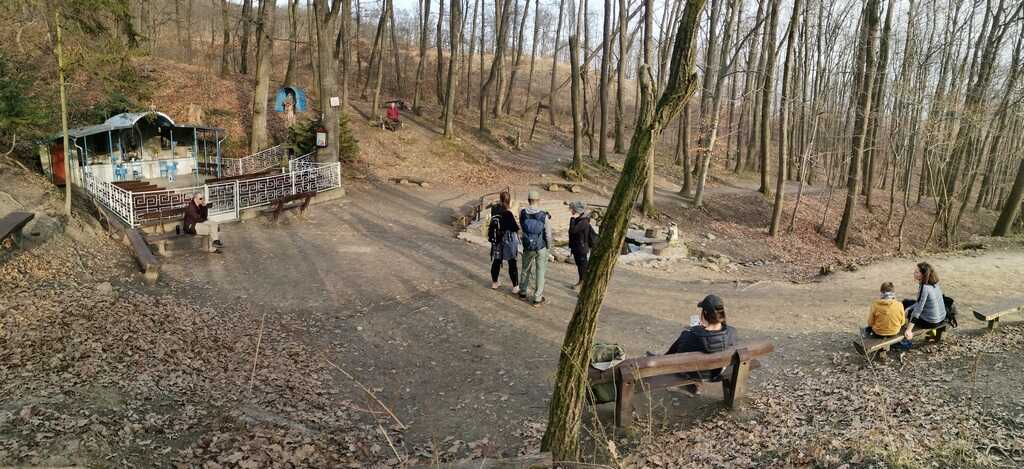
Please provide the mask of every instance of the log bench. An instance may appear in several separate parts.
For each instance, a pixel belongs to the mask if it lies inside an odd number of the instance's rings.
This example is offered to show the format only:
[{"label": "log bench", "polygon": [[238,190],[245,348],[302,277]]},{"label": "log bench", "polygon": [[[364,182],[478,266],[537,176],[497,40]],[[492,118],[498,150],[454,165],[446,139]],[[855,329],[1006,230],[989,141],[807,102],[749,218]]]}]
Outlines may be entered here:
[{"label": "log bench", "polygon": [[[901,342],[905,337],[906,325],[897,335],[889,337],[869,337],[863,338],[862,342],[863,352],[858,347],[858,351],[864,355],[870,360],[876,356],[880,359],[885,359],[892,345]],[[929,332],[935,331],[934,341],[941,341],[942,337],[948,326],[948,322],[943,322],[938,327],[925,329],[915,327],[914,332],[914,338],[924,337],[927,338]],[[859,342],[855,342],[855,347],[858,343]]]},{"label": "log bench", "polygon": [[22,230],[30,221],[34,219],[35,214],[31,212],[13,212],[0,219],[0,244],[6,245],[10,238],[10,243],[17,247],[22,246],[23,237]]},{"label": "log bench", "polygon": [[601,370],[591,367],[587,374],[591,385],[615,383],[615,426],[628,428],[632,423],[633,399],[639,393],[696,383],[707,382],[680,375],[682,373],[719,369],[723,369],[720,380],[725,404],[732,409],[745,394],[747,379],[751,369],[759,368],[760,364],[755,358],[772,352],[774,348],[770,342],[760,341],[741,345],[715,353],[696,352],[626,359],[608,370]]},{"label": "log bench", "polygon": [[151,285],[157,281],[159,273],[159,262],[146,243],[142,232],[138,229],[132,229],[127,232],[127,236],[129,244],[144,275],[145,281]]},{"label": "log bench", "polygon": [[271,213],[271,221],[276,221],[282,212],[298,208],[300,217],[308,206],[310,201],[316,194],[315,192],[303,192],[278,198],[270,202],[270,207],[262,210],[265,213]]},{"label": "log bench", "polygon": [[1024,313],[1024,305],[1018,300],[1013,302],[1009,302],[998,305],[987,307],[980,310],[973,310],[973,314],[976,319],[986,322],[988,331],[996,328],[1001,317],[1016,312],[1020,312]]}]

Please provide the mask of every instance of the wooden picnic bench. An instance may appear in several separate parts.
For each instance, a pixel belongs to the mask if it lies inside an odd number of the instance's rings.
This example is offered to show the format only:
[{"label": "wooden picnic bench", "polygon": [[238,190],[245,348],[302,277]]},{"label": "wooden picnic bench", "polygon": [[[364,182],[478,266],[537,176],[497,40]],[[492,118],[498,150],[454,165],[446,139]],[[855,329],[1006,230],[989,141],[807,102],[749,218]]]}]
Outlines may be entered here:
[{"label": "wooden picnic bench", "polygon": [[984,308],[980,310],[973,310],[973,314],[978,320],[987,322],[987,330],[993,330],[996,328],[1001,317],[1016,312],[1020,312],[1024,313],[1024,304],[1021,304],[1020,301],[1014,301]]},{"label": "wooden picnic bench", "polygon": [[142,233],[138,228],[127,231],[127,236],[129,244],[144,275],[145,281],[152,285],[157,281],[159,273],[159,262],[146,243]]},{"label": "wooden picnic bench", "polygon": [[23,237],[22,230],[36,215],[31,212],[12,212],[0,219],[0,244],[6,244],[10,238],[10,243],[19,248],[22,244]]},{"label": "wooden picnic bench", "polygon": [[289,210],[298,208],[300,216],[308,206],[310,201],[316,194],[315,192],[304,192],[300,193],[281,197],[271,201],[269,208],[263,210],[264,213],[271,213],[271,221],[276,221],[282,212]]},{"label": "wooden picnic bench", "polygon": [[136,215],[136,221],[140,224],[146,225],[155,224],[161,224],[182,219],[184,215],[185,207],[174,207],[172,208],[166,208],[139,214]]},{"label": "wooden picnic bench", "polygon": [[[885,359],[892,345],[901,342],[905,337],[906,325],[897,335],[889,337],[868,337],[863,339],[862,344],[864,350],[862,353],[870,359],[877,355],[878,358]],[[938,327],[925,329],[914,327],[914,338],[927,337],[929,332],[935,331],[934,339],[936,342],[941,341],[942,336],[948,326],[948,322],[942,322]]]},{"label": "wooden picnic bench", "polygon": [[705,382],[704,380],[690,378],[679,374],[707,370],[724,369],[721,374],[724,402],[731,408],[745,395],[746,382],[751,369],[759,368],[760,364],[755,358],[772,352],[774,348],[770,342],[760,341],[741,345],[715,353],[694,352],[677,354],[642,357],[628,359],[607,370],[601,370],[591,367],[587,375],[591,384],[615,383],[615,425],[619,427],[629,427],[632,421],[633,401],[636,394],[661,389]]}]

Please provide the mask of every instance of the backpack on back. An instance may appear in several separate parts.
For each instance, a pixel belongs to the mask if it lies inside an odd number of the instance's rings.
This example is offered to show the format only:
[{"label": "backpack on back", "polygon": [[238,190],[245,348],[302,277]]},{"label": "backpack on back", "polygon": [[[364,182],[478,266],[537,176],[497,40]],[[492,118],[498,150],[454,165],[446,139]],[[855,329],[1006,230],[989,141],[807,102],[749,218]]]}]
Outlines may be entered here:
[{"label": "backpack on back", "polygon": [[958,328],[957,315],[958,311],[954,300],[947,296],[943,295],[943,300],[946,312],[946,316],[945,321],[953,328]]},{"label": "backpack on back", "polygon": [[522,239],[523,246],[526,251],[537,251],[547,247],[547,243],[545,237],[545,228],[548,214],[545,212],[527,213],[524,209],[522,216],[522,227],[524,235]]},{"label": "backpack on back", "polygon": [[491,244],[495,244],[501,240],[501,229],[500,222],[501,214],[495,214],[491,216],[488,227],[488,240]]}]

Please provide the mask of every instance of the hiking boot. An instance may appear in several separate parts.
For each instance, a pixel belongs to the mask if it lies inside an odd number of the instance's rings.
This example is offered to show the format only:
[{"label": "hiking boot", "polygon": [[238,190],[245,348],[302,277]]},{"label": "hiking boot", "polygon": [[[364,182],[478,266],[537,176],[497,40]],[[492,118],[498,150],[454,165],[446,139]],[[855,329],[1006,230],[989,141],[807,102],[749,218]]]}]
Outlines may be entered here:
[{"label": "hiking boot", "polygon": [[538,308],[543,304],[546,303],[546,298],[542,297],[538,300],[534,300],[532,303],[532,306]]},{"label": "hiking boot", "polygon": [[518,297],[522,300],[526,301],[528,296],[525,290],[520,290],[518,293]]}]

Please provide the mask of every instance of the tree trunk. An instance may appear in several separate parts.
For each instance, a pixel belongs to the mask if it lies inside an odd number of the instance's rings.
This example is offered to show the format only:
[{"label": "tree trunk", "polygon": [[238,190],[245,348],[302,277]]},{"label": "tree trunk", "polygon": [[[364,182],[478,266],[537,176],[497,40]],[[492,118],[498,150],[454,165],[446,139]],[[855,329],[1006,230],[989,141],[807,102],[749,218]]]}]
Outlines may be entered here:
[{"label": "tree trunk", "polygon": [[229,72],[230,60],[229,58],[231,53],[230,22],[228,0],[221,0],[221,7],[223,31],[222,38],[223,46],[221,59],[220,78],[226,78]]},{"label": "tree trunk", "polygon": [[774,50],[775,50],[778,13],[780,0],[774,0],[771,5],[769,27],[766,33],[764,56],[763,81],[760,99],[761,110],[759,118],[759,149],[760,171],[760,185],[759,192],[766,195],[769,193],[768,180],[769,144],[771,135],[770,126],[770,111],[772,99],[775,59]]},{"label": "tree trunk", "polygon": [[298,0],[288,0],[289,36],[289,46],[288,59],[283,84],[288,85],[292,84],[294,79],[297,43],[298,37],[298,29],[297,12]]},{"label": "tree trunk", "polygon": [[248,48],[249,44],[250,28],[252,21],[252,0],[244,0],[242,6],[241,20],[242,30],[240,40],[240,59],[239,72],[242,74],[248,74]]},{"label": "tree trunk", "polygon": [[[755,138],[756,124],[755,87],[760,81],[756,79],[757,75],[755,68],[758,64],[758,36],[755,32],[763,18],[765,4],[769,0],[758,0],[758,7],[755,15],[753,28],[746,62],[747,72],[744,78],[743,104],[741,109],[739,127],[741,129],[749,129],[748,134],[747,156],[745,161],[743,154],[743,147],[742,143],[737,143],[737,159],[734,169],[734,173],[739,173],[752,158],[751,155]],[[745,125],[749,115],[751,125]],[[738,141],[742,134],[738,129]]]},{"label": "tree trunk", "polygon": [[854,119],[854,131],[851,143],[851,160],[849,166],[847,188],[847,200],[837,234],[836,241],[839,248],[845,251],[848,246],[850,231],[853,225],[860,183],[860,167],[865,145],[874,82],[875,62],[875,49],[878,38],[880,0],[868,0],[864,7],[862,17],[864,19],[861,36],[861,46],[858,53],[861,57],[854,71],[861,75]]},{"label": "tree trunk", "polygon": [[683,173],[680,194],[689,198],[692,188],[692,174],[691,159],[689,147],[690,104],[686,103],[679,119],[679,123],[677,149],[677,153],[681,157]]},{"label": "tree trunk", "polygon": [[394,64],[396,79],[396,81],[393,89],[396,95],[400,96],[404,95],[402,83],[403,84],[401,72],[402,68],[399,46],[395,29],[396,22],[395,19],[395,12],[393,6],[391,7],[389,18],[389,25],[391,41],[392,56]]},{"label": "tree trunk", "polygon": [[[477,27],[477,21],[479,17],[479,10],[481,6],[481,0],[474,0],[474,9],[471,30],[469,37],[469,47],[467,63],[467,70],[465,83],[466,93],[466,103],[468,104],[472,100],[471,91],[473,87],[471,78],[473,67],[473,58],[476,44],[475,40]],[[481,49],[481,55],[484,53]]]},{"label": "tree trunk", "polygon": [[525,101],[523,115],[525,116],[529,106],[529,100],[531,95],[537,51],[539,40],[540,24],[539,26],[540,14],[540,9],[539,0],[536,0],[535,8],[534,26],[531,47],[531,51],[530,68],[525,96]]},{"label": "tree trunk", "polygon": [[459,44],[461,43],[461,37],[462,9],[461,0],[451,0],[450,11],[450,55],[444,117],[444,135],[446,139],[454,139],[454,110],[456,98],[458,75],[459,73],[457,69],[458,65]]},{"label": "tree trunk", "polygon": [[609,105],[608,100],[611,54],[611,26],[612,0],[604,0],[602,36],[603,40],[598,93],[600,109],[600,116],[598,146],[598,164],[602,166],[608,166],[607,151],[608,117]]},{"label": "tree trunk", "polygon": [[391,16],[392,8],[392,0],[384,0],[384,7],[381,14],[378,25],[376,42],[379,47],[374,75],[374,93],[372,102],[371,117],[375,119],[379,116],[379,109],[381,105],[380,97],[383,79],[383,64],[385,60],[384,47],[384,35],[388,25],[388,21]]},{"label": "tree trunk", "polygon": [[644,91],[640,105],[641,125],[636,128],[624,166],[602,223],[601,233],[583,281],[583,286],[572,318],[567,328],[561,351],[558,372],[549,409],[548,425],[541,445],[543,451],[551,451],[556,461],[576,461],[579,456],[579,442],[582,411],[588,385],[586,373],[597,323],[597,317],[622,246],[633,206],[647,176],[648,152],[654,139],[659,137],[663,129],[679,112],[696,87],[693,56],[696,40],[697,25],[704,0],[687,0],[682,20],[679,24],[667,83],[663,94],[655,107],[652,78],[648,67],[641,70],[640,81]]},{"label": "tree trunk", "polygon": [[583,168],[582,159],[582,149],[583,141],[582,129],[581,86],[579,48],[579,36],[582,28],[582,1],[576,17],[574,31],[568,38],[569,43],[571,83],[571,107],[573,126],[573,158],[570,169],[578,174],[582,173]]},{"label": "tree trunk", "polygon": [[[648,172],[641,207],[643,214],[652,218],[656,215],[654,203],[655,185],[655,162],[657,139],[653,139],[650,144],[650,150],[647,152],[649,160],[647,166]],[[644,32],[642,48],[642,52],[643,62],[639,70],[647,69],[649,73],[653,68],[652,54],[653,42],[653,34],[654,0],[644,0]],[[638,121],[638,128],[640,120],[642,117]]]},{"label": "tree trunk", "polygon": [[339,87],[341,96],[341,105],[343,109],[348,109],[349,103],[349,86],[351,74],[351,57],[353,52],[352,15],[352,0],[334,0],[342,2],[341,15],[342,42],[340,80]]},{"label": "tree trunk", "polygon": [[624,140],[625,135],[624,94],[623,87],[625,83],[625,63],[627,55],[627,45],[626,40],[629,21],[628,16],[626,0],[618,0],[618,38],[619,54],[617,62],[616,76],[616,103],[614,143],[614,152],[621,154],[625,151]]},{"label": "tree trunk", "polygon": [[267,115],[269,87],[273,60],[273,41],[274,21],[276,2],[265,0],[261,3],[256,31],[257,47],[255,82],[255,88],[251,105],[252,123],[249,148],[251,153],[256,153],[268,147],[267,126]]},{"label": "tree trunk", "polygon": [[[443,85],[444,67],[443,43],[442,40],[444,8],[444,0],[439,0],[438,7],[438,19],[436,27],[435,42],[436,58],[435,90],[438,103],[443,107],[445,103],[445,89]],[[482,47],[480,53],[483,54]]]},{"label": "tree trunk", "polygon": [[873,91],[872,108],[869,119],[869,128],[868,143],[865,156],[863,193],[865,197],[865,204],[868,211],[872,212],[872,199],[875,180],[874,179],[879,151],[882,146],[878,141],[878,131],[880,124],[880,118],[884,103],[884,92],[889,56],[892,16],[895,1],[891,0],[886,10],[886,15],[879,46],[878,64],[875,73],[875,82]]},{"label": "tree trunk", "polygon": [[524,8],[518,28],[517,45],[510,74],[504,106],[504,112],[511,115],[513,105],[514,91],[517,74],[521,65],[523,50],[525,26],[529,11],[530,0],[524,0]]},{"label": "tree trunk", "polygon": [[781,224],[781,218],[783,211],[783,207],[789,147],[787,140],[789,136],[788,128],[790,120],[790,83],[795,51],[795,43],[800,20],[800,0],[794,0],[793,9],[788,32],[786,58],[784,63],[782,79],[782,94],[779,107],[780,117],[780,133],[777,181],[775,199],[769,232],[770,236],[777,236]]},{"label": "tree trunk", "polygon": [[[423,0],[423,8],[421,12],[423,16],[420,21],[420,60],[416,68],[416,82],[413,86],[413,111],[418,117],[423,114],[422,106],[423,92],[423,73],[427,64],[427,32],[430,31],[429,25],[430,13],[430,0]],[[475,22],[473,27],[475,32],[476,25]]]},{"label": "tree trunk", "polygon": [[558,56],[559,46],[559,40],[561,36],[564,17],[565,4],[566,0],[560,0],[560,4],[556,30],[552,52],[552,62],[548,103],[549,119],[550,125],[555,126],[557,122],[555,118],[557,107],[556,83],[557,79]]},{"label": "tree trunk", "polygon": [[[500,72],[499,61],[505,52],[508,34],[498,34],[495,39],[496,43],[494,57],[490,68],[490,72],[487,79],[482,87],[479,101],[480,105],[479,127],[481,131],[485,132],[489,131],[486,124],[487,97],[497,81],[497,76]],[[500,31],[506,31],[510,20],[511,2],[514,0],[497,0],[504,3],[500,9],[496,7],[496,13],[500,10],[501,16],[495,18],[495,24],[500,26],[495,30]]]},{"label": "tree trunk", "polygon": [[61,23],[61,15],[58,8],[54,13],[54,22],[56,33],[56,39],[55,50],[58,68],[60,102],[61,112],[62,140],[64,155],[64,175],[65,179],[64,184],[65,191],[64,214],[68,222],[70,223],[72,212],[72,176],[70,163],[72,152],[70,148],[68,125],[67,96],[66,98],[63,48],[63,39]]},{"label": "tree trunk", "polygon": [[322,123],[328,131],[328,146],[317,155],[326,157],[326,161],[339,161],[340,133],[339,108],[330,106],[330,98],[338,95],[334,54],[334,41],[339,8],[341,4],[341,0],[334,0],[328,9],[326,0],[313,0],[313,16],[314,20],[311,26],[316,30],[317,69],[320,86],[319,93],[320,111],[323,115]]}]

